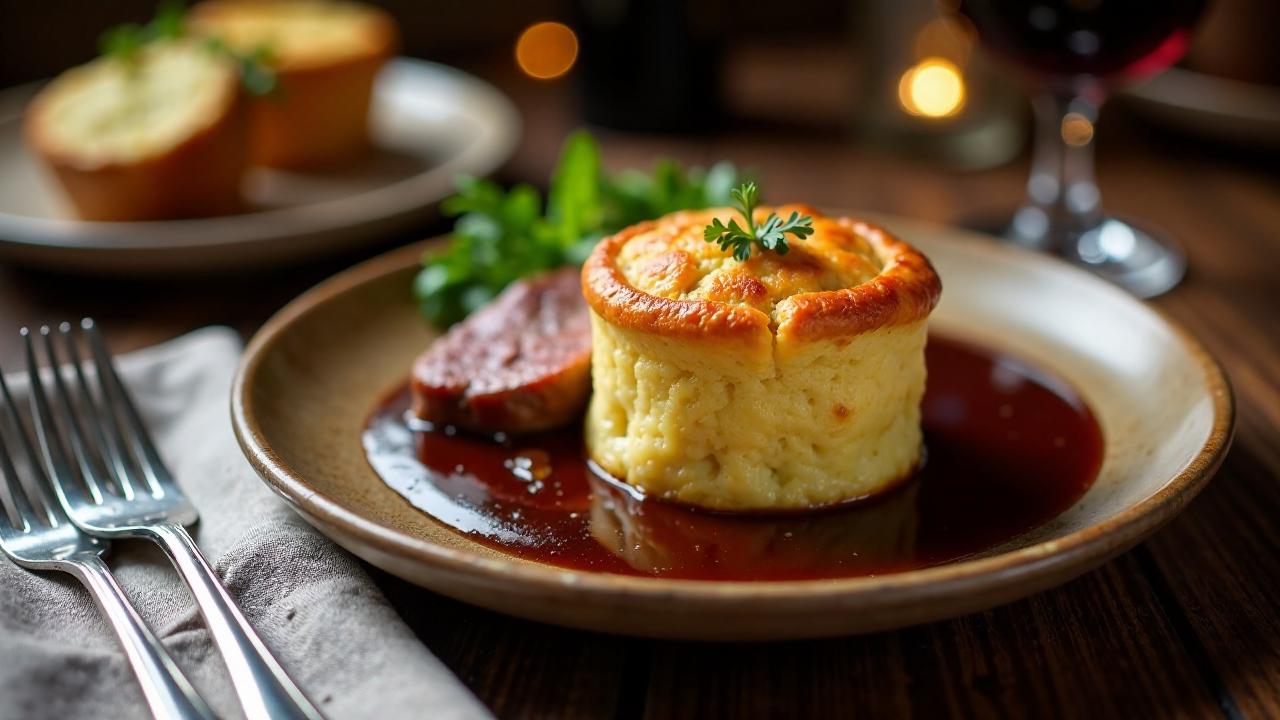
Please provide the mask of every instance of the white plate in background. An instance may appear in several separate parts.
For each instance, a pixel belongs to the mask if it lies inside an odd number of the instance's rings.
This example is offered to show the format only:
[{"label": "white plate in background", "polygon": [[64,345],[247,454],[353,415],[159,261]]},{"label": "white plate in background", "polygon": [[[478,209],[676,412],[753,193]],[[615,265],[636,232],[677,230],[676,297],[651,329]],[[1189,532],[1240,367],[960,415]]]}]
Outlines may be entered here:
[{"label": "white plate in background", "polygon": [[93,222],[74,219],[53,179],[45,174],[22,143],[22,113],[39,84],[26,85],[0,92],[0,259],[53,268],[116,272],[166,272],[222,270],[276,264],[356,245],[375,237],[406,229],[430,216],[438,202],[452,193],[457,174],[489,175],[512,155],[520,133],[520,116],[510,101],[492,86],[459,70],[425,61],[399,57],[388,64],[378,78],[371,108],[371,132],[375,149],[360,164],[337,172],[306,174],[254,168],[246,181],[246,194],[257,211],[204,219],[139,222]]}]

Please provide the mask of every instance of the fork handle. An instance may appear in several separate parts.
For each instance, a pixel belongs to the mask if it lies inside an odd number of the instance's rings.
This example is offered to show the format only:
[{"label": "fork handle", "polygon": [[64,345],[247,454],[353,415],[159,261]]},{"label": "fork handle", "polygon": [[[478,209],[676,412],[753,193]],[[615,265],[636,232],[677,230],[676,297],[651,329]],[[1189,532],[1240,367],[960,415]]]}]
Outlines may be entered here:
[{"label": "fork handle", "polygon": [[229,671],[234,689],[249,720],[259,720],[291,718],[314,720],[323,720],[323,716],[290,677],[244,616],[184,527],[174,522],[149,526],[153,538],[162,546],[190,589]]},{"label": "fork handle", "polygon": [[106,564],[95,554],[78,557],[71,565],[72,571],[90,591],[115,632],[138,679],[145,699],[154,717],[178,720],[214,720],[213,714],[155,636],[145,624],[131,604]]}]

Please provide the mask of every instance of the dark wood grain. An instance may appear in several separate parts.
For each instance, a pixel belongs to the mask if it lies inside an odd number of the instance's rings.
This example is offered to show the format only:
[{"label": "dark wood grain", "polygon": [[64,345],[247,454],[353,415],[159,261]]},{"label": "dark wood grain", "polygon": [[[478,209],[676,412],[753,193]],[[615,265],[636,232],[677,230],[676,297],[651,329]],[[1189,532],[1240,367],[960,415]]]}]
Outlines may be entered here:
[{"label": "dark wood grain", "polygon": [[735,717],[821,717],[835,708],[848,708],[865,717],[1028,717],[1032,716],[1111,717],[1213,715],[1216,702],[1187,655],[1173,651],[1161,659],[1159,672],[1149,672],[1152,648],[1177,648],[1177,636],[1133,558],[1126,556],[1060,590],[959,620],[862,638],[746,646],[659,644],[654,653],[646,716],[654,718],[703,718],[725,713]]},{"label": "dark wood grain", "polygon": [[1232,167],[1206,158],[1185,182],[1155,185],[1147,195],[1156,204],[1178,207],[1195,275],[1187,287],[1156,303],[1190,327],[1220,357],[1232,381],[1239,407],[1235,446],[1215,480],[1187,512],[1147,544],[1155,570],[1168,580],[1169,591],[1194,635],[1189,644],[1201,646],[1213,673],[1235,705],[1231,709],[1249,717],[1280,717],[1280,545],[1280,443],[1280,299],[1275,276],[1280,249],[1275,228],[1280,228],[1280,183],[1273,177],[1248,177]]},{"label": "dark wood grain", "polygon": [[622,702],[630,644],[614,637],[542,625],[481,610],[424,591],[375,569],[375,578],[424,643],[464,681],[501,717],[527,718],[609,717]]},{"label": "dark wood grain", "polygon": [[[1218,476],[1186,512],[1145,544],[1081,579],[1027,600],[957,620],[860,638],[761,645],[675,643],[620,638],[542,626],[462,605],[374,571],[375,578],[422,640],[501,718],[896,717],[1280,717],[1280,176],[1275,159],[1199,146],[1184,138],[1162,135],[1116,108],[1099,125],[1099,180],[1109,209],[1166,227],[1187,247],[1192,269],[1185,283],[1155,304],[1197,334],[1226,365],[1238,398],[1239,424],[1235,444]],[[702,139],[600,133],[610,166],[648,166],[660,154],[700,163],[728,157],[765,178],[771,198],[904,214],[949,223],[981,225],[1006,217],[1020,199],[1026,160],[981,173],[957,173],[883,154],[848,140],[843,116],[787,130],[784,118],[747,118],[733,130]],[[355,255],[253,276],[139,283],[64,277],[0,267],[0,365],[18,358],[15,327],[93,313],[104,321],[116,349],[136,348],[211,322],[250,332],[291,296],[359,256]],[[561,137],[577,122],[565,85],[521,83],[495,65],[477,68],[512,92],[526,115],[526,138],[504,175],[537,181],[547,178]]]}]

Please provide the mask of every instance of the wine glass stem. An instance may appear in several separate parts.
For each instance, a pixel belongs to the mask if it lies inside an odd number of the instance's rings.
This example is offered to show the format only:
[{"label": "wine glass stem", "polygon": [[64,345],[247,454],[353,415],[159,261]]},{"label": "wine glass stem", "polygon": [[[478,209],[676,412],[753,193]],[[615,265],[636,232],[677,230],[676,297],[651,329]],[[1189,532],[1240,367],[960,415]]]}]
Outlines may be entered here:
[{"label": "wine glass stem", "polygon": [[1031,173],[1027,186],[1027,201],[1015,218],[1011,234],[1016,241],[1041,249],[1068,254],[1073,252],[1075,239],[1084,231],[1096,226],[1102,219],[1099,191],[1094,179],[1094,128],[1101,100],[1101,93],[1064,93],[1047,90],[1037,95],[1033,101],[1036,124]]}]

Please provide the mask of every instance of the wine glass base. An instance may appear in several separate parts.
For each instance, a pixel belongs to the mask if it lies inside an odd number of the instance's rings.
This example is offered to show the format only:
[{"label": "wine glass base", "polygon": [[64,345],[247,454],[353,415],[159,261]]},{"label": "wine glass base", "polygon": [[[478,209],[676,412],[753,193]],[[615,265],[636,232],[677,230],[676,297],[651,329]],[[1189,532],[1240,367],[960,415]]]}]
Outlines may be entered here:
[{"label": "wine glass base", "polygon": [[1073,260],[1142,298],[1151,298],[1167,292],[1180,282],[1186,272],[1186,257],[1180,246],[1171,238],[1152,229],[1139,227],[1130,222],[1114,218],[1107,218],[1096,227],[1080,235],[1075,242]]},{"label": "wine glass base", "polygon": [[1021,228],[1017,217],[1005,235],[1006,240],[1014,244],[1055,253],[1069,261],[1093,272],[1141,298],[1151,298],[1167,292],[1180,282],[1186,272],[1186,257],[1180,246],[1166,234],[1116,217],[1107,217],[1092,228],[1051,241],[1046,234],[1026,234],[1025,222]]}]

